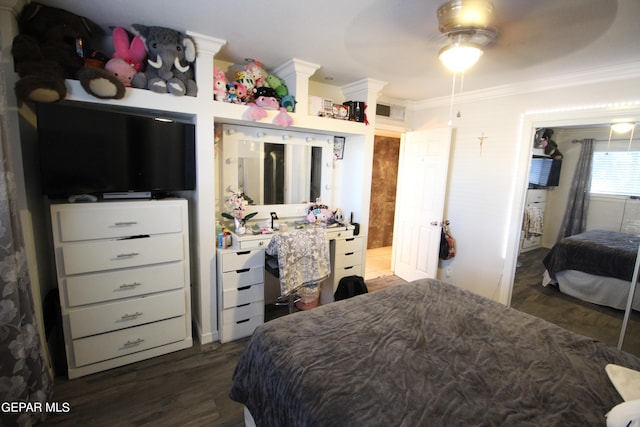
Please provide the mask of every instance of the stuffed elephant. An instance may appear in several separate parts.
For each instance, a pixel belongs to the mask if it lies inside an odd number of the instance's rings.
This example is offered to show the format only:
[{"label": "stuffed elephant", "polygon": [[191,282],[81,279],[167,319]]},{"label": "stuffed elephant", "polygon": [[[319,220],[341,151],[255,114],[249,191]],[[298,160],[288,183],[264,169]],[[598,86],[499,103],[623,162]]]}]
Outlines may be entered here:
[{"label": "stuffed elephant", "polygon": [[146,26],[138,24],[133,24],[133,30],[144,42],[148,56],[146,72],[136,74],[132,81],[132,87],[143,88],[159,93],[170,93],[180,96],[184,95],[191,96],[197,96],[197,87],[194,77],[193,65],[197,55],[195,41],[191,37],[172,29],[155,26]]}]

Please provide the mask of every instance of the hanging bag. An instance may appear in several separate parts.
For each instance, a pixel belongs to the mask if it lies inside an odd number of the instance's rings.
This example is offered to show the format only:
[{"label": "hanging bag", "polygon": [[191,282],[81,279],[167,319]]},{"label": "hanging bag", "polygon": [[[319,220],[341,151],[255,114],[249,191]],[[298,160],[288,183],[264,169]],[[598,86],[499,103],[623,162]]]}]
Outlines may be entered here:
[{"label": "hanging bag", "polygon": [[455,241],[452,236],[449,227],[449,221],[445,221],[442,226],[441,231],[441,235],[439,255],[440,259],[445,260],[452,259],[455,255]]}]

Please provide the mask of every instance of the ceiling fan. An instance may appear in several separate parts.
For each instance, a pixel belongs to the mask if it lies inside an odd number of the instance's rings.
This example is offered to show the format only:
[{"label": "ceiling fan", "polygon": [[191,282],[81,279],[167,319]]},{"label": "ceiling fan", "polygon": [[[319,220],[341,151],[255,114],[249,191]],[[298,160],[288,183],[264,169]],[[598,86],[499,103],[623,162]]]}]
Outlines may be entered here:
[{"label": "ceiling fan", "polygon": [[490,0],[450,0],[439,7],[437,13],[439,31],[446,36],[448,44],[439,51],[439,59],[450,69],[455,72],[462,72],[475,64],[482,54],[484,49],[494,43],[498,35],[494,20],[494,6]]}]

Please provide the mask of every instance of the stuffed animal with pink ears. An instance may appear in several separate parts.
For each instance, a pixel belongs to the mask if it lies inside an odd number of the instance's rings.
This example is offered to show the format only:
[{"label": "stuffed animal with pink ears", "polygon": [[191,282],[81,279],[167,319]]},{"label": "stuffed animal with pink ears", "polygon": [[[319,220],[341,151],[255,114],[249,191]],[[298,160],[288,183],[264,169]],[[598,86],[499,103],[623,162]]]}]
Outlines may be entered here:
[{"label": "stuffed animal with pink ears", "polygon": [[219,69],[218,67],[214,66],[213,84],[214,88],[213,87],[214,93],[214,99],[220,101],[225,101],[228,93],[227,86],[228,81],[226,76],[224,72]]},{"label": "stuffed animal with pink ears", "polygon": [[130,40],[129,35],[125,29],[121,27],[116,27],[113,31],[113,43],[115,51],[111,58],[105,66],[105,69],[115,75],[126,87],[131,87],[131,80],[136,73],[144,71],[144,65],[147,54],[144,42],[139,36],[135,36]]}]

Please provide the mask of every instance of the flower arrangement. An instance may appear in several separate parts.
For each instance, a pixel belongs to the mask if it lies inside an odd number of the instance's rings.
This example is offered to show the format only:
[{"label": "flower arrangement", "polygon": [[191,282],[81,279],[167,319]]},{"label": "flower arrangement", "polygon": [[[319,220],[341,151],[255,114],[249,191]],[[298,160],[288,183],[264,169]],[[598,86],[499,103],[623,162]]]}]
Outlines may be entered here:
[{"label": "flower arrangement", "polygon": [[251,198],[245,195],[241,189],[237,192],[229,190],[230,194],[225,200],[228,211],[221,214],[225,218],[240,222],[242,225],[255,216],[258,212],[255,212],[244,215],[245,207],[253,202]]}]

